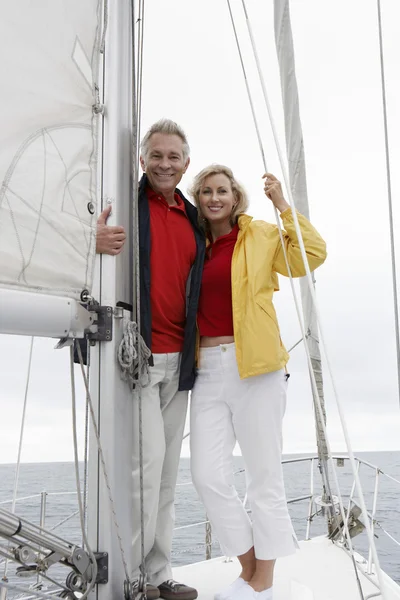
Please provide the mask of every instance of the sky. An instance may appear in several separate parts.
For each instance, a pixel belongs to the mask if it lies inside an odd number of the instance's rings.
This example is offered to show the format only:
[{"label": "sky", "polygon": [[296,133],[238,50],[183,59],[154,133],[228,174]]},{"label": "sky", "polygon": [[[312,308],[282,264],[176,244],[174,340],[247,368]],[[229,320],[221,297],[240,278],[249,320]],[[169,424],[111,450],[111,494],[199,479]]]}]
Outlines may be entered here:
[{"label": "sky", "polygon": [[[326,361],[332,366],[334,384],[342,404],[353,450],[400,450],[400,415],[397,378],[387,192],[376,4],[375,0],[337,0],[332,4],[317,0],[291,0],[291,10],[301,114],[303,128],[311,220],[326,240],[328,249],[328,260],[316,273],[318,299],[325,344],[323,359],[329,438],[333,451],[346,450]],[[274,222],[272,206],[263,194],[263,166],[225,0],[175,0],[171,2],[152,0],[146,3],[142,119],[142,132],[162,116],[176,120],[187,133],[191,149],[191,164],[179,188],[186,193],[196,172],[215,161],[230,166],[250,195],[249,213],[256,218]],[[53,350],[56,340],[35,339],[22,460],[28,462],[73,460],[68,350]],[[0,336],[0,464],[16,461],[30,340],[13,336]],[[399,231],[400,155],[400,75],[397,62],[400,51],[398,28],[400,9],[397,0],[385,0],[382,9],[395,232]],[[288,403],[284,426],[284,453],[315,452],[314,418],[304,350],[301,344],[291,353]],[[285,147],[279,79],[273,32],[272,1],[247,0],[248,9],[281,146]],[[283,178],[254,65],[239,0],[232,0],[269,169],[279,178]],[[274,296],[284,345],[291,347],[301,336],[288,281],[280,278],[281,291]],[[79,408],[80,438],[82,442],[83,388],[80,384]],[[398,263],[400,239],[396,239]],[[185,441],[183,453],[189,452]]]}]

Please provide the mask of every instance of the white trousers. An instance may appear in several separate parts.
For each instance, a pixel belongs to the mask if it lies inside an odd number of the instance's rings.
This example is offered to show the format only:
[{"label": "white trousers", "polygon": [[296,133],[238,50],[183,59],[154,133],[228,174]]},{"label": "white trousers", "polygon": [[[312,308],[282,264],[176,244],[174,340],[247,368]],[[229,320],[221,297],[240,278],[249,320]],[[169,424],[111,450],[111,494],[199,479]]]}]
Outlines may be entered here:
[{"label": "white trousers", "polygon": [[[187,409],[188,392],[178,392],[178,384],[181,354],[176,352],[167,354],[154,354],[154,366],[150,368],[151,381],[149,386],[142,390],[143,455],[144,481],[144,542],[145,566],[149,583],[157,585],[172,577],[171,562],[171,547],[175,515],[174,508],[174,496]],[[134,405],[133,460],[134,464],[133,471],[134,484],[133,507],[134,528],[133,543],[133,577],[138,577],[141,560],[140,494],[139,459],[139,421],[138,400],[135,396]]]},{"label": "white trousers", "polygon": [[[240,556],[254,546],[256,558],[263,560],[271,560],[293,553],[298,546],[287,508],[281,463],[282,445],[282,422],[286,405],[286,378],[283,370],[241,380],[238,373],[234,343],[200,350],[200,369],[191,397],[191,465],[193,482],[205,506],[208,516],[225,556]],[[234,485],[232,453],[237,440],[240,446],[245,465],[248,497],[252,513],[252,521],[241,503]]]}]

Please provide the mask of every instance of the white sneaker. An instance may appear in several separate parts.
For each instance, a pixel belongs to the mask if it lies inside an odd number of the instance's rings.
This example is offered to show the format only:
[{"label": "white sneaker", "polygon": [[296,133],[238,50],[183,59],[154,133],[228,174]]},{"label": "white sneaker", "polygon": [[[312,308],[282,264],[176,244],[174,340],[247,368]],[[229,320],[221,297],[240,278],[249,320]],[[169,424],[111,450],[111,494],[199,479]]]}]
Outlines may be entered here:
[{"label": "white sneaker", "polygon": [[260,600],[273,600],[273,588],[271,587],[259,593],[258,592],[257,599]]},{"label": "white sneaker", "polygon": [[261,592],[257,592],[246,582],[244,582],[244,585],[240,586],[229,598],[229,600],[273,600],[273,592],[272,587],[265,590]]},{"label": "white sneaker", "polygon": [[246,584],[245,580],[239,577],[231,584],[226,588],[220,592],[215,594],[214,596],[214,600],[230,600],[231,596],[236,592],[245,584]]}]

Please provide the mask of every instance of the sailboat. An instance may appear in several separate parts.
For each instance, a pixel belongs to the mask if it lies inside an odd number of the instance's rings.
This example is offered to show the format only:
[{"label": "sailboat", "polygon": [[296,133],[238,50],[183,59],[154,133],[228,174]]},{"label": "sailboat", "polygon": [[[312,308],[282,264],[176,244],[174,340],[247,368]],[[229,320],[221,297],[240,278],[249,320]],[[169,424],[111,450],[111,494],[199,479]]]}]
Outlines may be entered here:
[{"label": "sailboat", "polygon": [[[17,512],[0,509],[0,535],[9,542],[0,551],[8,560],[18,561],[22,572],[37,569],[44,577],[52,564],[60,562],[72,571],[56,594],[64,597],[133,598],[130,582],[130,543],[133,524],[130,502],[132,481],[130,464],[132,419],[131,388],[121,376],[115,362],[120,344],[136,310],[136,227],[135,198],[138,176],[138,148],[141,122],[147,118],[143,96],[147,77],[143,55],[144,2],[85,0],[52,0],[51,5],[16,2],[5,8],[0,37],[10,56],[1,68],[7,92],[2,113],[0,164],[1,189],[0,196],[0,329],[1,333],[58,338],[58,351],[67,353],[77,339],[87,339],[90,345],[90,389],[86,390],[91,412],[87,510],[81,506],[83,529],[88,531],[80,547],[18,517]],[[305,327],[299,336],[308,353],[314,403],[318,434],[318,453],[323,493],[318,500],[312,492],[309,505],[327,516],[328,534],[301,542],[301,552],[278,562],[274,587],[277,600],[319,600],[381,597],[385,600],[400,599],[400,586],[380,569],[371,544],[371,557],[364,559],[352,550],[351,540],[365,514],[353,501],[341,513],[328,466],[335,463],[326,437],[319,349],[319,334],[314,303],[312,274],[301,284]],[[287,1],[274,2],[276,42],[281,72],[273,99],[285,108],[276,126],[278,139],[286,139],[287,152],[283,161],[289,164],[288,191],[302,212],[307,212],[304,163],[302,139],[293,76],[293,61]],[[236,562],[218,558],[176,569],[175,576],[198,586],[200,599],[211,598],[216,590],[233,580],[239,568]],[[129,250],[116,259],[107,255],[95,259],[96,216],[107,206],[113,206],[109,224],[128,223]],[[200,59],[198,66],[206,88],[214,81]],[[247,83],[257,74],[258,58],[255,65],[243,69]],[[235,6],[231,15],[239,40],[246,29],[240,29]],[[25,592],[41,597],[52,593],[38,586]],[[220,4],[215,13],[229,22],[229,11]],[[1,597],[5,600],[10,584],[3,579],[0,586]],[[262,84],[253,109],[258,110],[265,90]],[[256,131],[264,130],[263,118],[255,118]],[[181,60],[169,49],[169,62]],[[217,75],[223,90],[226,80],[220,71]],[[207,94],[195,89],[207,107]],[[208,162],[214,138],[207,140]],[[194,9],[184,2],[182,15]],[[237,53],[233,35],[229,52]],[[166,90],[160,83],[160,103]],[[156,23],[166,23],[159,13]],[[234,75],[241,74],[240,60]],[[175,34],[185,38],[184,30]]]}]

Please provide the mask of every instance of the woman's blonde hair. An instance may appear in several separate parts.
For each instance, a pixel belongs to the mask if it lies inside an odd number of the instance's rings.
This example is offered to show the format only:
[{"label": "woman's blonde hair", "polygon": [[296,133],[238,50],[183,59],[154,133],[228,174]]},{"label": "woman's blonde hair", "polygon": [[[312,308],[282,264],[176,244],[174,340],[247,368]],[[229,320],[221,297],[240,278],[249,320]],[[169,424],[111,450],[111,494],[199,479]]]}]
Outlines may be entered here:
[{"label": "woman's blonde hair", "polygon": [[211,176],[220,174],[224,175],[229,179],[233,193],[237,202],[232,211],[231,218],[231,222],[232,226],[236,224],[239,215],[245,213],[248,207],[249,203],[247,195],[244,189],[241,185],[235,178],[231,169],[223,165],[213,164],[206,167],[195,176],[192,186],[189,191],[190,196],[192,197],[198,210],[199,222],[201,226],[207,228],[207,221],[201,211],[199,200],[200,192],[205,180]]}]

